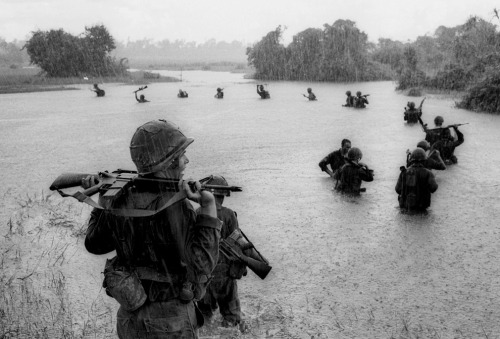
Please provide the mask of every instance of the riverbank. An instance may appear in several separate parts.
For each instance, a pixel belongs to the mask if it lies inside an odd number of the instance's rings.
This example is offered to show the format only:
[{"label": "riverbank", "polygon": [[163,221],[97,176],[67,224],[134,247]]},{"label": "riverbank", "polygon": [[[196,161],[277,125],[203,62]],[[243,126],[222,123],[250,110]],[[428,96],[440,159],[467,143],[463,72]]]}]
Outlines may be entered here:
[{"label": "riverbank", "polygon": [[177,82],[181,80],[173,77],[162,76],[159,74],[141,70],[130,72],[126,75],[122,76],[106,77],[79,77],[53,78],[40,75],[40,69],[36,67],[29,67],[25,68],[0,68],[0,94],[15,93],[43,92],[48,91],[77,90],[81,89],[72,85],[87,84],[90,86],[95,83],[101,84],[108,83],[119,83],[128,84],[147,85],[151,83],[166,82]]}]

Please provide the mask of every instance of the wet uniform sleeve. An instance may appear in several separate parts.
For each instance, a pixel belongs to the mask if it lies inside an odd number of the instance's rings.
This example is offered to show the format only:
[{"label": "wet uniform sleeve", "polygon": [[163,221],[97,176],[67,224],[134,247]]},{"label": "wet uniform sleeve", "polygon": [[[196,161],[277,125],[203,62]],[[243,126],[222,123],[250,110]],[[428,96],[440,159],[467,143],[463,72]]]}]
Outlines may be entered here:
[{"label": "wet uniform sleeve", "polygon": [[373,176],[372,172],[364,168],[360,168],[359,171],[359,175],[361,179],[362,180],[368,182],[374,181],[373,180]]},{"label": "wet uniform sleeve", "polygon": [[398,194],[401,194],[402,192],[403,184],[403,180],[404,174],[405,173],[401,172],[398,179],[395,189]]},{"label": "wet uniform sleeve", "polygon": [[91,213],[86,235],[85,242],[85,246],[88,252],[98,255],[108,253],[114,250],[114,243],[107,222],[107,218],[103,211],[98,209],[94,208]]},{"label": "wet uniform sleeve", "polygon": [[458,128],[456,128],[454,129],[457,135],[458,139],[459,140],[455,141],[454,146],[457,147],[461,145],[464,141],[464,138],[463,133],[458,130]]},{"label": "wet uniform sleeve", "polygon": [[327,166],[330,162],[330,158],[331,160],[332,153],[330,153],[319,162],[319,166],[323,172],[324,171],[329,168]]},{"label": "wet uniform sleeve", "polygon": [[204,214],[197,214],[195,226],[191,228],[187,243],[187,257],[195,273],[199,276],[205,275],[209,276],[217,264],[218,258],[220,234],[222,225],[222,221]]},{"label": "wet uniform sleeve", "polygon": [[432,194],[433,193],[437,190],[438,186],[437,182],[436,182],[434,174],[431,172],[429,172],[428,180],[428,184],[429,190]]}]

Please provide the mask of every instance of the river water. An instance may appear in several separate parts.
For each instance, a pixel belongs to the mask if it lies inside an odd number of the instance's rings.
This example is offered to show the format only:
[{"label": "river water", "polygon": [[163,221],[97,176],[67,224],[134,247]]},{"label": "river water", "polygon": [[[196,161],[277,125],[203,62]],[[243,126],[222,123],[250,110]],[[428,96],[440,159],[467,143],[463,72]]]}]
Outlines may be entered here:
[{"label": "river water", "polygon": [[[142,92],[151,103],[137,104],[132,93],[138,86],[103,84],[107,96],[98,99],[85,85],[75,86],[81,90],[0,95],[1,160],[0,192],[3,199],[1,234],[7,233],[7,221],[15,213],[24,197],[48,193],[48,186],[61,172],[93,172],[123,168],[133,169],[128,147],[132,135],[138,126],[152,119],[167,119],[179,125],[185,134],[196,139],[186,152],[190,162],[185,176],[199,179],[210,174],[221,174],[233,185],[243,186],[243,191],[226,199],[225,205],[237,211],[241,227],[274,268],[264,282],[251,272],[239,283],[242,308],[249,321],[258,321],[252,336],[263,337],[281,334],[285,337],[389,338],[393,337],[470,338],[500,336],[500,291],[499,170],[500,117],[456,109],[452,98],[428,95],[423,107],[423,120],[431,126],[435,115],[444,116],[445,124],[470,123],[461,127],[466,142],[455,150],[459,163],[435,174],[439,185],[427,215],[411,216],[400,213],[394,188],[407,149],[412,149],[425,136],[419,126],[406,126],[403,121],[403,108],[410,99],[394,91],[395,84],[391,82],[352,83],[348,84],[290,82],[268,82],[271,100],[261,100],[256,92],[256,81],[243,79],[241,74],[189,71],[182,73],[183,83],[152,83]],[[368,190],[358,199],[347,199],[334,193],[332,180],[318,168],[318,162],[328,153],[339,148],[342,138],[347,138],[363,152],[363,161],[375,170],[375,181],[363,184]],[[80,239],[76,244],[77,255],[64,266],[70,288],[93,300],[107,298],[98,286],[104,258],[86,254]],[[362,111],[343,107],[346,89],[370,94],[368,107]],[[319,101],[309,102],[302,95],[311,86]],[[74,301],[76,315],[85,311],[89,301]],[[224,100],[213,99],[217,87],[224,87]],[[189,99],[176,98],[179,87],[189,92]],[[266,321],[273,322],[276,330],[264,329]],[[83,216],[89,211],[74,200]],[[273,318],[266,310],[275,315],[278,311],[284,319]],[[161,71],[166,75],[179,76],[179,72]],[[77,279],[87,281],[75,287]],[[410,98],[418,104],[422,98]]]}]

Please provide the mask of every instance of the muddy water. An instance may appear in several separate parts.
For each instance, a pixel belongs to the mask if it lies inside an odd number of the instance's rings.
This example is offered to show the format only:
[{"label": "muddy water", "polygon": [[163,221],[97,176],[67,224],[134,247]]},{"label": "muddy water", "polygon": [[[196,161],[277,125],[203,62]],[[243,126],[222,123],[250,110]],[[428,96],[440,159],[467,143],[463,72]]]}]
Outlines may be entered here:
[{"label": "muddy water", "polygon": [[[428,96],[424,104],[423,120],[431,125],[435,115],[442,115],[446,123],[471,123],[462,127],[466,142],[456,150],[459,164],[436,174],[439,189],[432,197],[432,205],[426,216],[406,216],[399,212],[394,187],[407,150],[425,137],[419,126],[405,126],[401,114],[408,98],[396,93],[392,82],[345,84],[313,84],[297,82],[269,82],[271,100],[260,100],[256,92],[255,82],[243,79],[239,74],[200,72],[183,72],[183,83],[151,84],[143,93],[151,103],[137,104],[132,93],[137,87],[114,84],[103,85],[107,96],[98,99],[83,85],[76,91],[1,95],[0,99],[1,159],[0,193],[3,198],[2,234],[6,219],[17,209],[16,199],[25,195],[46,192],[52,180],[62,172],[92,172],[134,167],[129,157],[128,145],[135,128],[152,119],[168,119],[178,124],[187,135],[196,139],[187,152],[190,161],[186,176],[200,178],[213,173],[222,174],[232,184],[242,186],[245,191],[231,195],[224,204],[238,212],[240,226],[274,267],[264,282],[251,273],[239,283],[242,307],[248,318],[257,318],[261,305],[276,304],[286,317],[289,335],[297,337],[387,338],[418,334],[422,337],[459,338],[500,336],[500,286],[499,175],[500,117],[454,109],[453,99]],[[346,199],[333,192],[331,179],[319,170],[318,163],[326,154],[339,148],[342,138],[348,138],[363,151],[363,161],[375,170],[375,181],[364,184],[368,191],[358,199]],[[88,255],[79,240],[77,244],[78,253],[64,268],[68,274],[70,287],[90,298],[106,298],[98,287],[104,258]],[[364,111],[341,107],[346,90],[367,92],[370,104]],[[311,86],[319,101],[309,103],[302,95]],[[224,87],[225,97],[222,101],[213,98],[217,87]],[[189,93],[189,99],[177,99],[176,94],[180,87]],[[89,301],[74,301],[75,307],[85,310]]]}]

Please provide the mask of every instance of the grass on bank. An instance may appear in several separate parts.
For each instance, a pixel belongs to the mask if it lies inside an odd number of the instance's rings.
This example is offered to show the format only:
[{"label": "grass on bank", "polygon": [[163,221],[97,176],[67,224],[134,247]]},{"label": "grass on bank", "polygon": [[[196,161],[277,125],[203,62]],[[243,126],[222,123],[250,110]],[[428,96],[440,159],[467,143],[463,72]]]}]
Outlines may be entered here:
[{"label": "grass on bank", "polygon": [[74,90],[79,89],[71,86],[76,84],[111,83],[140,84],[140,85],[158,82],[176,82],[180,80],[172,77],[160,76],[159,74],[146,71],[139,71],[129,72],[126,76],[104,77],[90,78],[86,79],[82,77],[77,77],[57,78],[47,77],[42,74],[40,69],[36,67],[18,68],[0,67],[0,94],[11,93],[22,93],[46,91]]}]

